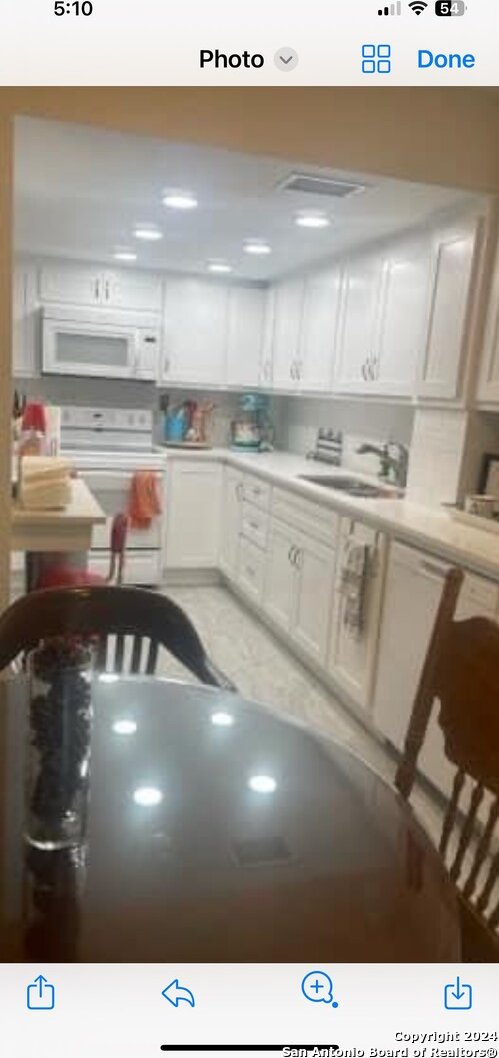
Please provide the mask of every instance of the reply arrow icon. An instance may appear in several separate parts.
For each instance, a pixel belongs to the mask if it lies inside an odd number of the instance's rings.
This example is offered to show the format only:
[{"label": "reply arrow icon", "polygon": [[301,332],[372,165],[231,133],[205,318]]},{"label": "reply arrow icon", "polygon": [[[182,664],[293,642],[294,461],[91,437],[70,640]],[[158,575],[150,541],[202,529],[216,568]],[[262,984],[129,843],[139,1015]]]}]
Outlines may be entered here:
[{"label": "reply arrow icon", "polygon": [[186,987],[179,985],[178,977],[172,981],[162,992],[162,996],[176,1008],[178,1008],[180,1002],[185,1002],[194,1008],[195,1004],[194,994]]}]

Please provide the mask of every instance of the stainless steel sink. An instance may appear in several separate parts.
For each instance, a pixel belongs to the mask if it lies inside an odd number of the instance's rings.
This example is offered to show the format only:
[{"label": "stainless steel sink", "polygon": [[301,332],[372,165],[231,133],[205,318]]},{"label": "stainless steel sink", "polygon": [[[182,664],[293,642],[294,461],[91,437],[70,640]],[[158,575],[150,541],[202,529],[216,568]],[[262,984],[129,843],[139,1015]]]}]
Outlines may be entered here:
[{"label": "stainless steel sink", "polygon": [[378,499],[385,498],[389,499],[400,498],[401,494],[399,490],[389,486],[375,485],[354,477],[335,475],[306,475],[302,474],[297,476],[303,480],[326,488],[339,490],[345,492],[349,495],[361,498],[373,498]]}]

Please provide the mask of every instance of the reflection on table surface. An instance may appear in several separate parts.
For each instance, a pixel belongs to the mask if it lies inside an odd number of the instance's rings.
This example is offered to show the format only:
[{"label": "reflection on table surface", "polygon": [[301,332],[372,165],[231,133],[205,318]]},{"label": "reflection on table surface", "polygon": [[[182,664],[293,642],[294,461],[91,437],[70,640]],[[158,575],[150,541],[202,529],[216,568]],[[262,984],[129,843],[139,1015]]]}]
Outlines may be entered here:
[{"label": "reflection on table surface", "polygon": [[0,949],[3,960],[100,961],[453,961],[459,958],[459,931],[453,893],[436,853],[404,804],[378,776],[345,749],[235,694],[151,677],[110,677],[94,679],[90,796],[87,834],[81,847],[53,852],[34,849],[24,841],[23,781],[28,683],[21,678],[0,686],[0,782],[2,789],[0,848]]}]

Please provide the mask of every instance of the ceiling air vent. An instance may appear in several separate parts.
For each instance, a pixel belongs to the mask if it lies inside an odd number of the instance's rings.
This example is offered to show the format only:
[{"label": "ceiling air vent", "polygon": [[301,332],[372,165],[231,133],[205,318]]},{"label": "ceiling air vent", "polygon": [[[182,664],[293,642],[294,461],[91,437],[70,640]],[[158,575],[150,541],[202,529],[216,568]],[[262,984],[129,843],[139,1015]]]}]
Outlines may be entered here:
[{"label": "ceiling air vent", "polygon": [[365,190],[366,185],[359,183],[321,176],[315,176],[303,173],[292,173],[277,185],[277,190],[327,196],[338,199],[345,198],[352,194]]}]

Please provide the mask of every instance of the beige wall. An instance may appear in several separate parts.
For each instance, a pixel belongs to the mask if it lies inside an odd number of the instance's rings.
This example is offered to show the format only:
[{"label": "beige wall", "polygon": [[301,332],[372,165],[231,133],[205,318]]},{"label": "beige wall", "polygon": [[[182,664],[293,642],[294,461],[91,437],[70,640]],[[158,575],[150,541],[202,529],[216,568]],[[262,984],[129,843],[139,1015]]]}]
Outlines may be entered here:
[{"label": "beige wall", "polygon": [[314,164],[376,172],[403,178],[455,185],[481,191],[499,192],[499,101],[493,93],[479,89],[349,88],[282,88],[162,88],[154,89],[42,88],[0,89],[0,380],[0,609],[6,599],[7,569],[7,525],[9,502],[8,438],[10,417],[10,211],[11,121],[16,113],[101,125],[105,127],[259,153],[273,154]]}]

